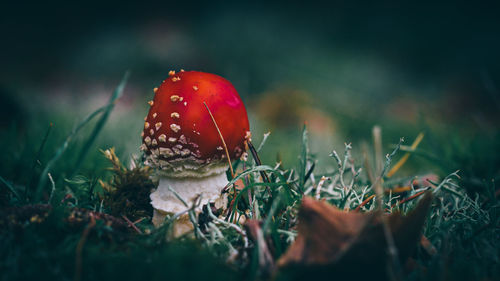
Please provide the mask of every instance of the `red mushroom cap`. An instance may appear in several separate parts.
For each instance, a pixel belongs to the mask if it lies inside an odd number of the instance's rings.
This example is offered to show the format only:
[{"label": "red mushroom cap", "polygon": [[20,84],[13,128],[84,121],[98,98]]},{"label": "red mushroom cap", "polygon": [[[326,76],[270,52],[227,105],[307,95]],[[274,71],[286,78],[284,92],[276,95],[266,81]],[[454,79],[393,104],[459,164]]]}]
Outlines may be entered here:
[{"label": "red mushroom cap", "polygon": [[167,170],[179,171],[179,167],[184,168],[188,165],[192,170],[196,170],[192,164],[197,163],[197,165],[218,162],[225,158],[225,152],[221,138],[207,108],[204,103],[208,106],[226,143],[230,158],[234,159],[241,156],[245,149],[245,141],[249,136],[249,124],[246,110],[242,101],[234,87],[229,81],[217,75],[193,71],[176,73],[171,71],[168,78],[156,89],[154,100],[149,102],[151,106],[144,125],[142,149],[146,151],[147,164]]}]

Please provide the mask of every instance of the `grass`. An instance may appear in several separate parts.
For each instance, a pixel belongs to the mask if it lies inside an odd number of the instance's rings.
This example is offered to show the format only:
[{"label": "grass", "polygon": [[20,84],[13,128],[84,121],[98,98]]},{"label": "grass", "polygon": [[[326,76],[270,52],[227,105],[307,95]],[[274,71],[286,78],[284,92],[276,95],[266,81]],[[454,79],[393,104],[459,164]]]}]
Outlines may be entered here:
[{"label": "grass", "polygon": [[[52,124],[42,135],[39,146],[4,161],[10,164],[1,169],[0,264],[1,280],[53,279],[60,280],[178,279],[187,280],[250,280],[271,278],[276,262],[296,238],[297,215],[303,195],[327,201],[340,209],[367,212],[380,207],[389,213],[398,212],[406,213],[414,208],[423,190],[432,190],[435,197],[423,232],[436,251],[430,255],[427,248],[419,246],[412,258],[415,268],[400,278],[408,280],[493,280],[500,275],[499,215],[498,190],[494,182],[498,180],[498,156],[494,155],[499,142],[486,140],[467,143],[456,137],[450,142],[428,129],[420,145],[408,146],[396,137],[390,150],[383,149],[379,129],[374,131],[374,146],[368,145],[345,144],[341,151],[311,153],[307,128],[304,126],[298,146],[297,164],[288,168],[279,163],[261,163],[258,155],[272,136],[263,135],[261,142],[248,159],[234,161],[233,166],[236,175],[230,182],[229,201],[234,203],[226,219],[219,218],[208,208],[205,215],[208,219],[202,224],[194,223],[194,235],[166,239],[176,218],[171,216],[163,227],[155,229],[150,222],[151,213],[143,203],[153,183],[149,181],[149,170],[135,160],[130,168],[122,163],[112,150],[105,150],[105,157],[88,158],[90,151],[97,150],[95,143],[123,90],[127,79],[126,74],[108,102],[79,122],[61,142],[51,139]],[[396,161],[400,163],[416,161],[440,177],[441,181],[415,185],[410,169],[398,177],[402,164],[391,165]],[[242,217],[260,222],[256,234],[240,223]],[[87,133],[82,144],[75,145],[73,141],[82,132]],[[14,147],[5,133],[1,140],[6,148]],[[330,155],[330,163],[317,162],[318,155]],[[245,185],[236,191],[233,184],[241,180]],[[52,154],[44,164],[41,160],[43,153]],[[99,116],[93,129],[86,128]],[[82,168],[90,165],[98,167],[89,171]],[[195,213],[190,211],[191,221],[196,222]],[[403,192],[395,192],[402,186],[409,187]],[[122,207],[131,200],[129,208]],[[356,272],[352,272],[352,279],[356,279]],[[192,207],[197,203],[185,202]]]}]

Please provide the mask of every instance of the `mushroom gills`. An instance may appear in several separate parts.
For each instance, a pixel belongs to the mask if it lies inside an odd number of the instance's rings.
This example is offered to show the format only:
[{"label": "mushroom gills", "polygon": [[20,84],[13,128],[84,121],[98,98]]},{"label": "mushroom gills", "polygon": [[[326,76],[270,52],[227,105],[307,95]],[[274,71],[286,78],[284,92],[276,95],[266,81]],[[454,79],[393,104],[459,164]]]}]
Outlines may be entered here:
[{"label": "mushroom gills", "polygon": [[[200,204],[195,208],[195,212],[198,214],[202,211],[202,207],[209,203],[215,203],[215,207],[224,209],[227,205],[227,197],[221,192],[228,183],[225,170],[221,172],[202,177],[176,178],[164,177],[160,177],[158,188],[150,195],[151,203],[154,209],[153,222],[156,227],[159,227],[164,221],[167,215],[173,215],[187,210],[192,207],[193,201],[201,194],[201,199]],[[186,232],[192,229],[192,223],[188,220],[182,220],[188,224],[186,228],[182,226],[183,232]],[[175,193],[184,200],[187,206],[177,197]],[[176,193],[172,192],[173,189]]]}]

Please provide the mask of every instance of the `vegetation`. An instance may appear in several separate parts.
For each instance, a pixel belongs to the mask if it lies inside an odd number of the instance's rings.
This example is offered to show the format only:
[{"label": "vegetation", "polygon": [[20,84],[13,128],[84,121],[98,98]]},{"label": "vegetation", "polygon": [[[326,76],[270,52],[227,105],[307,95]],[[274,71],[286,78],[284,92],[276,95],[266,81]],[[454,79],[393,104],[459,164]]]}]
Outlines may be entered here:
[{"label": "vegetation", "polygon": [[[229,182],[229,211],[222,218],[214,215],[211,208],[205,208],[202,224],[193,219],[194,231],[182,237],[171,238],[168,234],[176,217],[169,217],[164,226],[155,230],[150,221],[152,213],[147,194],[156,186],[150,179],[151,170],[133,157],[126,155],[120,158],[131,160],[130,168],[122,163],[113,149],[102,147],[104,156],[95,159],[87,157],[90,150],[97,149],[94,144],[126,83],[126,76],[113,94],[108,104],[95,111],[77,125],[61,143],[50,138],[52,125],[35,143],[23,142],[26,146],[34,145],[23,152],[15,151],[19,140],[13,141],[9,130],[2,131],[2,147],[11,153],[2,159],[0,204],[0,280],[118,280],[122,279],[247,280],[294,277],[276,266],[276,262],[297,238],[298,215],[303,197],[308,196],[324,201],[346,211],[368,213],[379,208],[388,213],[407,213],[412,211],[426,192],[434,195],[423,231],[426,240],[419,243],[408,264],[400,264],[401,272],[392,265],[395,280],[493,280],[500,275],[500,226],[498,192],[495,182],[498,178],[499,158],[495,153],[499,138],[483,138],[467,144],[456,138],[447,136],[448,140],[440,140],[441,135],[431,130],[417,136],[411,143],[396,139],[385,157],[380,128],[373,129],[373,145],[355,146],[347,143],[340,151],[311,153],[306,125],[302,133],[297,166],[287,167],[280,163],[261,162],[259,157],[270,135],[265,135],[248,157],[232,162],[237,175]],[[425,169],[414,169],[415,162],[406,174],[416,170],[422,174],[398,176],[403,165],[414,160]],[[329,155],[331,163],[318,167],[317,157]],[[352,271],[349,279],[357,279],[359,272]],[[433,145],[420,143],[432,139]],[[193,207],[197,202],[185,202]]]}]

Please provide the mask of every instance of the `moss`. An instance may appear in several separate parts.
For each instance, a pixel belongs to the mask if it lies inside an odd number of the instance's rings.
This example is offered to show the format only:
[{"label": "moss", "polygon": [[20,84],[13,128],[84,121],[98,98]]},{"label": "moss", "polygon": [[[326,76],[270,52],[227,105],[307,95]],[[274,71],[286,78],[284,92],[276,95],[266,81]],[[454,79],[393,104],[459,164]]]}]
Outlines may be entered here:
[{"label": "moss", "polygon": [[104,151],[105,156],[110,160],[113,165],[112,169],[113,175],[110,181],[106,183],[101,181],[101,185],[105,191],[104,196],[104,204],[111,214],[118,217],[125,216],[131,220],[135,220],[146,217],[151,217],[153,210],[151,205],[149,196],[151,192],[156,186],[150,177],[152,170],[148,167],[134,165],[135,167],[128,169],[123,166],[116,155],[113,148]]}]

